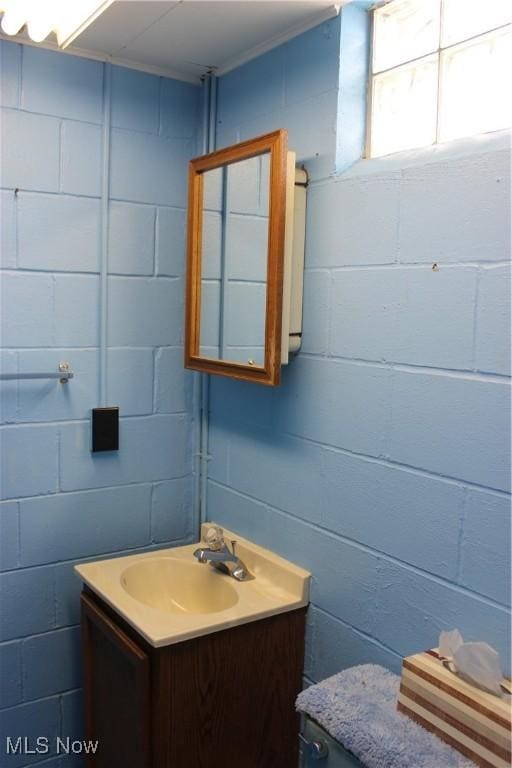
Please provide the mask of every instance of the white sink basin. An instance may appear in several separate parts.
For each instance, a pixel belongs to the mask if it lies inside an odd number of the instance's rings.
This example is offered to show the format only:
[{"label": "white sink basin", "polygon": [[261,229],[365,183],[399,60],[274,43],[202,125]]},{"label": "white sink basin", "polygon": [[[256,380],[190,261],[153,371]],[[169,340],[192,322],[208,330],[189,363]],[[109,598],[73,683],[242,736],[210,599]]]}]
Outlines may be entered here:
[{"label": "white sink basin", "polygon": [[206,614],[225,610],[235,605],[238,601],[238,595],[225,576],[205,565],[201,565],[195,561],[190,563],[169,557],[152,559],[144,559],[126,568],[121,574],[121,583],[126,592],[141,603],[164,612]]},{"label": "white sink basin", "polygon": [[310,573],[271,552],[225,529],[224,534],[227,541],[237,540],[237,553],[253,577],[249,580],[240,582],[206,564],[198,563],[193,554],[198,545],[194,544],[168,549],[78,565],[75,570],[84,582],[142,635],[152,646],[159,647],[175,643],[306,606],[309,601]]}]

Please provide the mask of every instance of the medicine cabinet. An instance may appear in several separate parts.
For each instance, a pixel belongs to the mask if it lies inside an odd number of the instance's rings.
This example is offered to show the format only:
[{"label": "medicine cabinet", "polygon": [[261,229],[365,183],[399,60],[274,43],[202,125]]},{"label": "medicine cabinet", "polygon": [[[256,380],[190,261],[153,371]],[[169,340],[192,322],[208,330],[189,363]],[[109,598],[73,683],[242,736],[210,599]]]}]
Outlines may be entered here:
[{"label": "medicine cabinet", "polygon": [[295,168],[295,153],[287,151],[287,131],[280,130],[192,159],[189,168],[188,227],[185,340],[185,368],[275,386],[280,383],[281,368],[299,348],[302,328],[302,307],[306,194],[307,176],[304,170]]}]

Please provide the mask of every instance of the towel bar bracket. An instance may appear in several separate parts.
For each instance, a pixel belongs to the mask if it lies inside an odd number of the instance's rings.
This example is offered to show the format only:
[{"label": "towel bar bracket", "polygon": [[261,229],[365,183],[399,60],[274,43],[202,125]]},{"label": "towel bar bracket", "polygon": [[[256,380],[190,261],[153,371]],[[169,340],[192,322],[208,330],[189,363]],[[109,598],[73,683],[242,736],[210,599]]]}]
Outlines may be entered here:
[{"label": "towel bar bracket", "polygon": [[60,380],[60,384],[64,384],[68,383],[70,378],[73,378],[73,372],[71,371],[69,363],[65,361],[59,363],[59,372],[62,374]]}]

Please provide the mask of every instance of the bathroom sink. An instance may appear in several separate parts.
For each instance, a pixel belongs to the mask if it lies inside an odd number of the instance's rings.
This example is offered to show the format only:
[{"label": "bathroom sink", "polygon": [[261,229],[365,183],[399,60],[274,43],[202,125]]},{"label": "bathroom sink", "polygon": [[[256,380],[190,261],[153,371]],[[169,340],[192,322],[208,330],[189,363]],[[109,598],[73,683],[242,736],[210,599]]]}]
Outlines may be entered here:
[{"label": "bathroom sink", "polygon": [[[83,582],[126,621],[155,648],[165,646],[307,606],[309,599],[309,572],[230,531],[224,530],[225,541],[236,541],[237,555],[243,562],[252,578],[240,581],[205,564],[199,563],[194,555],[199,544],[193,544],[77,565],[75,570]],[[214,523],[204,524],[209,527]]]},{"label": "bathroom sink", "polygon": [[121,574],[121,583],[126,592],[140,602],[163,612],[205,614],[226,610],[238,603],[238,595],[225,576],[207,566],[202,566],[195,562],[188,563],[181,560],[168,557],[164,558],[146,559],[127,567]]}]

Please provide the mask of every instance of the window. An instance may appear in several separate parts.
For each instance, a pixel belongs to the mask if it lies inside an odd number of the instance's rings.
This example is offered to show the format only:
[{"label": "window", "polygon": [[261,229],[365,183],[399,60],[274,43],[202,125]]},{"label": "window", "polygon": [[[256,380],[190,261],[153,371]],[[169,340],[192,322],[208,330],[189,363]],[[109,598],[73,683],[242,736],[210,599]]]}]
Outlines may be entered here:
[{"label": "window", "polygon": [[374,157],[446,141],[460,137],[506,128],[512,125],[511,73],[512,69],[512,0],[394,0],[373,10],[373,38],[368,156]]}]

